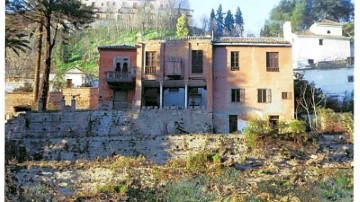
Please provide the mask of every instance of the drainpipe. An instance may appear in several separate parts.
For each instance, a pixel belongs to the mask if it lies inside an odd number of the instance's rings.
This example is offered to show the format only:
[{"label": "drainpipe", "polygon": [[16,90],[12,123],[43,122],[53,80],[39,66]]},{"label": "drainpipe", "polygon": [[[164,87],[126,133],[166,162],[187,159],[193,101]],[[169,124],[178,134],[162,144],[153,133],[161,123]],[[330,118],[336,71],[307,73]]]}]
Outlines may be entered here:
[{"label": "drainpipe", "polygon": [[158,108],[162,109],[163,103],[163,80],[161,80],[163,79],[159,80],[160,86],[160,107]]},{"label": "drainpipe", "polygon": [[188,101],[188,80],[185,80],[185,109],[187,109]]}]

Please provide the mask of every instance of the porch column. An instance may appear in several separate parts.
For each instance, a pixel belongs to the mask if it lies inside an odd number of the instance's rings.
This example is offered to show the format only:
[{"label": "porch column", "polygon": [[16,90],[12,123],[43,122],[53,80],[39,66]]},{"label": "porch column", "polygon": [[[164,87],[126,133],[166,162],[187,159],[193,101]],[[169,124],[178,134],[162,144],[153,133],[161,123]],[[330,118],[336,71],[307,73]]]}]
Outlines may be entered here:
[{"label": "porch column", "polygon": [[188,102],[188,80],[185,80],[185,110],[187,108]]},{"label": "porch column", "polygon": [[160,104],[159,109],[162,109],[163,103],[163,80],[159,80],[160,86]]}]

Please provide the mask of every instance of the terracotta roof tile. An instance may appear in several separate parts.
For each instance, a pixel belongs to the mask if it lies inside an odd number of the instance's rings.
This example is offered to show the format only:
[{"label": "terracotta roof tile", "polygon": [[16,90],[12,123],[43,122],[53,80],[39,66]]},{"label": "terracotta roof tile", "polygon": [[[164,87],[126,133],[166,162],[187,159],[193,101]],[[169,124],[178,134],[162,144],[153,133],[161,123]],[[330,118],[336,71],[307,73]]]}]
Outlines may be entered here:
[{"label": "terracotta roof tile", "polygon": [[326,19],[323,19],[318,22],[317,23],[317,24],[322,25],[329,25],[338,26],[342,26],[342,24],[341,23]]},{"label": "terracotta roof tile", "polygon": [[268,37],[222,37],[214,40],[214,43],[235,43],[252,44],[289,44],[291,43],[287,41],[282,38]]},{"label": "terracotta roof tile", "polygon": [[118,45],[104,46],[100,46],[99,45],[98,50],[102,49],[115,50],[135,50],[136,48],[136,46],[127,45],[123,44],[124,45]]}]

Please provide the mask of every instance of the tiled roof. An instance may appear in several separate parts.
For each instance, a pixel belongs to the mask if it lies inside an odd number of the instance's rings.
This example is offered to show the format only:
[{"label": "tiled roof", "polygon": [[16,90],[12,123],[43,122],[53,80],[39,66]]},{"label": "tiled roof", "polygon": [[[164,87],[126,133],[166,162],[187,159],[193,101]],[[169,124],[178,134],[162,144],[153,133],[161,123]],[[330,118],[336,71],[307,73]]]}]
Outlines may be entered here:
[{"label": "tiled roof", "polygon": [[164,40],[168,41],[185,40],[198,40],[205,39],[209,40],[212,38],[209,36],[176,36],[172,37],[157,37],[149,39],[151,40]]},{"label": "tiled roof", "polygon": [[308,30],[305,31],[297,32],[294,33],[299,37],[303,37],[314,38],[319,38],[336,39],[350,39],[350,37],[343,36],[329,35],[321,35],[315,34]]},{"label": "tiled roof", "polygon": [[342,26],[342,24],[331,20],[325,19],[323,19],[318,22],[317,23],[317,24],[322,25],[327,25],[338,26]]},{"label": "tiled roof", "polygon": [[98,50],[102,49],[115,50],[135,50],[136,48],[136,46],[127,45],[123,44],[124,45],[120,45],[104,46],[100,46],[99,45]]},{"label": "tiled roof", "polygon": [[215,45],[220,44],[242,44],[247,45],[245,44],[251,45],[262,44],[267,45],[265,44],[280,45],[291,45],[290,42],[287,41],[282,38],[268,37],[223,37],[216,39],[213,41]]}]

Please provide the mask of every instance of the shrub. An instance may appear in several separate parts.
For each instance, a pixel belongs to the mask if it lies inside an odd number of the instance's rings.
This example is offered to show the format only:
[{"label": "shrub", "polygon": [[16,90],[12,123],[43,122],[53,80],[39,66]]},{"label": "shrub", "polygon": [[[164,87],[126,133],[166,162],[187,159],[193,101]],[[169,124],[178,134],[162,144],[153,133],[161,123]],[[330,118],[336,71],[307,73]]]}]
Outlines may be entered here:
[{"label": "shrub", "polygon": [[222,158],[219,154],[215,153],[216,154],[211,154],[211,156],[212,162],[217,164],[221,163],[221,160]]},{"label": "shrub", "polygon": [[306,123],[304,121],[296,120],[291,120],[288,124],[287,128],[288,132],[295,134],[297,134],[304,133],[306,130]]},{"label": "shrub", "polygon": [[341,113],[340,115],[340,119],[341,123],[340,124],[342,128],[345,132],[349,133],[350,137],[350,141],[353,142],[354,125],[353,115],[350,113]]},{"label": "shrub", "polygon": [[334,110],[326,108],[319,108],[318,110],[320,129],[323,131],[333,131],[334,129],[334,123],[337,122]]},{"label": "shrub", "polygon": [[199,153],[197,154],[192,156],[187,160],[186,164],[186,168],[191,171],[200,172],[204,172],[206,170],[206,166],[208,162],[208,155],[204,153]]},{"label": "shrub", "polygon": [[172,182],[166,185],[165,186],[164,201],[171,201],[175,202],[188,201],[200,201],[205,202],[210,201],[214,201],[215,197],[214,194],[208,193],[203,192],[205,186],[207,186],[207,183],[203,176],[201,176],[194,179],[186,179],[188,178],[183,179],[178,182]]},{"label": "shrub", "polygon": [[245,128],[243,133],[245,134],[245,140],[244,138],[246,146],[250,149],[254,149],[256,147],[257,141],[257,134],[252,131],[250,130],[252,129],[246,128]]},{"label": "shrub", "polygon": [[258,135],[270,134],[269,133],[273,130],[268,120],[257,118],[252,118],[248,121],[247,125],[243,131],[243,132],[245,135],[245,143],[248,148],[252,149],[256,147]]}]

